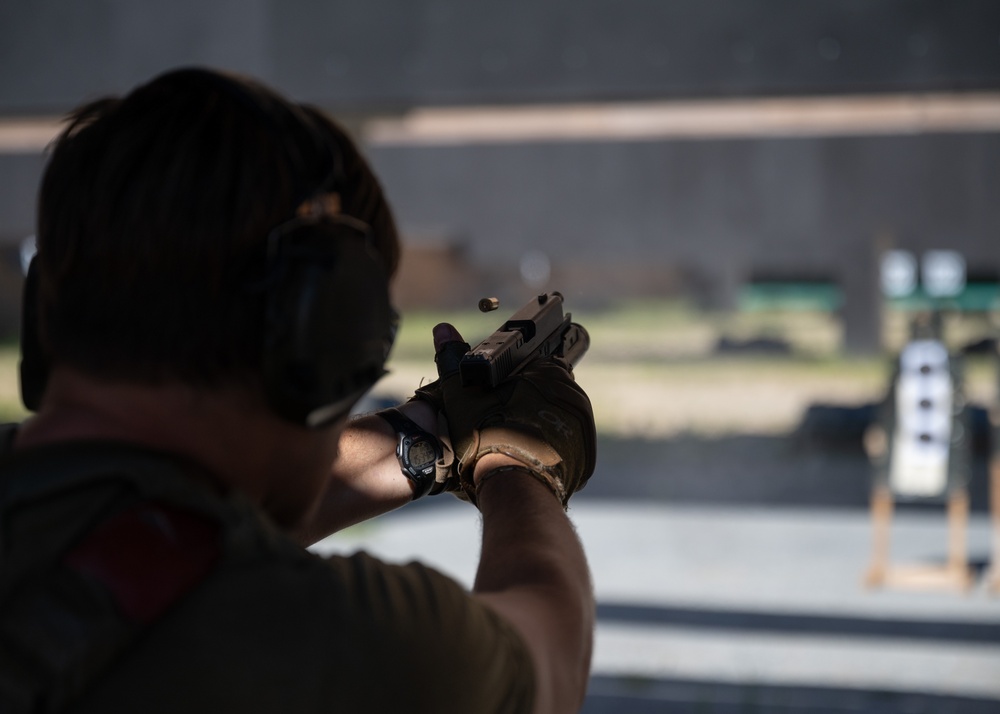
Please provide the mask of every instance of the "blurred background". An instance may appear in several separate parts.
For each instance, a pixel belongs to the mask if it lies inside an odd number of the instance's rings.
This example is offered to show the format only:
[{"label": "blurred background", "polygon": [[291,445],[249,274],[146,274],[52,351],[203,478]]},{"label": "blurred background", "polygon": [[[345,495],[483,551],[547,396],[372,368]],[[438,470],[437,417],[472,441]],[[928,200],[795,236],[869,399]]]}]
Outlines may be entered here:
[{"label": "blurred background", "polygon": [[[601,437],[598,472],[570,511],[592,558],[600,621],[588,712],[1000,712],[1000,598],[986,587],[991,557],[988,411],[997,401],[996,337],[1000,314],[1000,4],[987,0],[515,0],[500,4],[437,0],[175,0],[171,4],[132,0],[0,3],[0,340],[0,415],[19,419],[16,362],[23,251],[33,235],[35,190],[60,116],[82,101],[126,90],[169,68],[196,63],[250,74],[339,118],[361,142],[395,209],[406,245],[394,297],[405,319],[390,369],[368,406],[397,402],[432,375],[430,327],[450,319],[475,343],[536,293],[558,289],[593,341],[576,374],[594,400]],[[872,555],[871,499],[873,475],[862,437],[883,418],[898,352],[907,344],[914,316],[933,310],[956,368],[954,408],[961,411],[970,514],[963,525],[972,586],[965,589],[865,589],[862,577]],[[421,558],[470,583],[476,560],[477,517],[463,504],[431,500],[338,535],[316,547],[324,553],[363,547],[391,559]],[[893,558],[925,564],[944,563],[950,553],[943,496],[901,503],[893,520]],[[484,295],[500,298],[500,311],[482,316],[474,307]]]}]

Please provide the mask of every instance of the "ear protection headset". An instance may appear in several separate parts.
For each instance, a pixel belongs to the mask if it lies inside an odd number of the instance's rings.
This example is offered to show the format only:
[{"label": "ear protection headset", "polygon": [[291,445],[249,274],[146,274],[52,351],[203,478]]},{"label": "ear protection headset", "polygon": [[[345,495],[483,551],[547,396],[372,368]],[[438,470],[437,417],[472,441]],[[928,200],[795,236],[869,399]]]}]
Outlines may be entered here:
[{"label": "ear protection headset", "polygon": [[[322,427],[342,417],[385,372],[384,366],[395,336],[397,316],[390,304],[388,278],[372,244],[369,226],[348,216],[297,216],[275,227],[268,236],[266,263],[262,285],[265,296],[262,348],[262,379],[268,406],[279,417],[310,428]],[[25,283],[22,310],[20,380],[22,400],[29,410],[38,410],[49,374],[49,363],[41,344],[39,332],[39,292],[37,268],[33,259]],[[273,128],[276,142],[284,140],[273,120],[242,85],[212,71],[188,68],[176,72],[204,79],[236,98]],[[328,179],[309,196],[339,190],[340,156],[303,111],[295,117],[315,134],[318,146],[325,146],[333,164]]]},{"label": "ear protection headset", "polygon": [[269,405],[279,416],[313,428],[327,424],[347,414],[351,407],[385,372],[384,365],[395,336],[397,318],[389,303],[387,277],[371,245],[367,225],[344,217],[312,219],[297,218],[275,228],[269,239],[269,281],[264,329],[263,378]]},{"label": "ear protection headset", "polygon": [[35,411],[39,408],[48,377],[49,363],[42,348],[39,332],[39,282],[37,260],[33,257],[29,265],[23,289],[20,326],[20,344],[21,358],[19,364],[19,383],[22,402],[28,410]]}]

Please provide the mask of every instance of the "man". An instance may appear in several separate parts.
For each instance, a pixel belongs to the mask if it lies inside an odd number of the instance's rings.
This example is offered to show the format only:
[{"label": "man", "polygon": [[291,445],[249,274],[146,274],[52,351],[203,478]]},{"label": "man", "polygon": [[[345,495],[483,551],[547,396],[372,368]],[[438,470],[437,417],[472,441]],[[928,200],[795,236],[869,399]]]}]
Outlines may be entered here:
[{"label": "man", "polygon": [[[463,341],[449,324],[434,328],[441,377],[397,410],[349,420],[351,407],[381,375],[395,326],[386,286],[399,254],[393,220],[374,176],[344,133],[317,111],[296,104],[251,81],[197,68],[164,73],[121,99],[102,99],[76,110],[53,149],[39,195],[38,250],[27,285],[22,390],[35,415],[9,432],[0,471],[0,548],[0,711],[147,712],[570,712],[579,709],[587,684],[594,605],[585,557],[563,508],[594,470],[594,424],[588,399],[559,360],[541,360],[495,390],[464,389],[449,365]],[[422,564],[387,565],[364,554],[323,560],[301,547],[345,526],[446,490],[474,503],[483,513],[482,555],[472,594]],[[429,474],[401,466],[395,452],[401,434],[428,438],[437,463]]]}]

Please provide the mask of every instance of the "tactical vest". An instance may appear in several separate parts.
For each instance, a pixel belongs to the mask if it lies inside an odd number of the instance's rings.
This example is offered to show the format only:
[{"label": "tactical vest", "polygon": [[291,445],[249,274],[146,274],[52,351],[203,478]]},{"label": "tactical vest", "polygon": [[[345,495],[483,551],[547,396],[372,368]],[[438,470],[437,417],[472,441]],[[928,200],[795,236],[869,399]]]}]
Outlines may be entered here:
[{"label": "tactical vest", "polygon": [[[67,707],[169,609],[204,580],[223,555],[222,524],[206,498],[206,508],[193,507],[189,498],[170,498],[169,483],[190,481],[181,463],[126,446],[95,445],[90,459],[75,446],[72,457],[56,448],[9,452],[15,429],[2,426],[0,433],[5,448],[0,456],[0,710],[6,714],[51,713]],[[141,473],[141,483],[157,483],[159,492],[154,499],[122,475]],[[12,547],[12,540],[32,547]]]}]

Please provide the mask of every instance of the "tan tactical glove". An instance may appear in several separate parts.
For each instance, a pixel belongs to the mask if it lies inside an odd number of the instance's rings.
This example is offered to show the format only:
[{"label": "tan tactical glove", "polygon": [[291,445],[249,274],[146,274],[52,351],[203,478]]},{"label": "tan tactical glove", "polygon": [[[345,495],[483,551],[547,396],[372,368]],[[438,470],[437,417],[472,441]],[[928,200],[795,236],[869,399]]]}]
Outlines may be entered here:
[{"label": "tan tactical glove", "polygon": [[457,369],[458,361],[468,348],[451,326],[439,326],[435,331],[439,380],[417,391],[416,398],[427,400],[444,415],[454,456],[453,475],[432,489],[432,493],[461,490],[470,501],[476,502],[476,486],[473,481],[475,465],[487,453],[503,454],[517,461],[550,487],[565,508],[570,496],[585,485],[594,470],[596,461],[596,431],[591,404],[586,394],[575,382],[570,368],[564,361],[552,358],[536,361],[493,389],[478,387],[463,387]]}]

